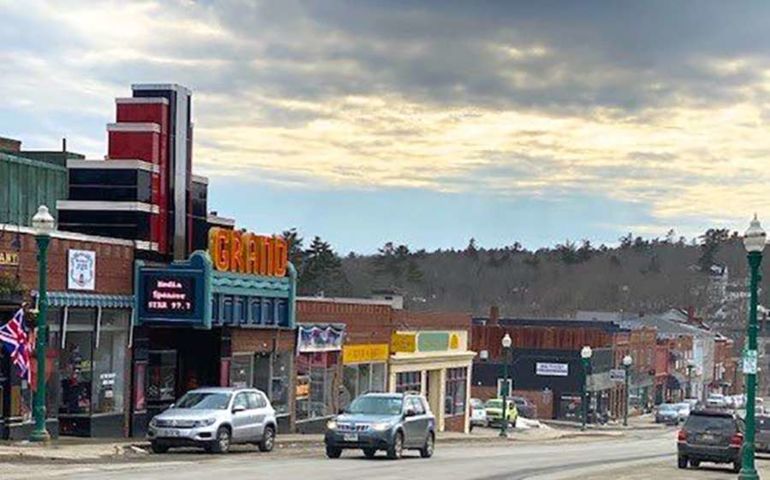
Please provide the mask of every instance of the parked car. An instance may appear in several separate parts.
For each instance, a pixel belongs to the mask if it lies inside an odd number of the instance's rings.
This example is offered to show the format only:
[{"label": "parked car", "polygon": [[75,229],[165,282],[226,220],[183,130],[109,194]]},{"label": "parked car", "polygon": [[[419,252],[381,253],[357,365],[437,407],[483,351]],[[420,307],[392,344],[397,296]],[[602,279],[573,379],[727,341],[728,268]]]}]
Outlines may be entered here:
[{"label": "parked car", "polygon": [[676,404],[677,412],[677,422],[681,423],[685,422],[689,416],[691,412],[691,408],[690,404],[686,402]]},{"label": "parked car", "polygon": [[741,468],[741,456],[744,426],[743,421],[733,413],[722,410],[693,411],[678,434],[678,468],[685,469],[689,465],[696,468],[704,461],[718,463],[731,463],[734,472],[739,472]]},{"label": "parked car", "polygon": [[727,407],[727,400],[723,394],[713,393],[708,396],[706,403],[707,408],[722,408]]},{"label": "parked car", "polygon": [[655,415],[655,423],[662,423],[672,425],[677,424],[679,420],[678,415],[679,415],[677,406],[674,404],[665,403],[658,406]]},{"label": "parked car", "polygon": [[[485,405],[486,416],[488,421],[488,426],[500,426],[503,420],[503,400],[499,398],[488,400]],[[511,427],[515,428],[518,417],[518,411],[515,403],[510,397],[507,401],[506,410],[506,416]]]},{"label": "parked car", "polygon": [[522,417],[531,419],[536,418],[536,406],[527,399],[519,396],[515,396],[510,398],[516,405],[518,414]]},{"label": "parked car", "polygon": [[756,417],[755,449],[757,452],[770,453],[770,416],[762,414]]},{"label": "parked car", "polygon": [[470,421],[470,430],[477,426],[487,426],[488,421],[486,416],[486,412],[483,401],[479,399],[475,398],[471,398],[470,403],[470,410],[471,414]]},{"label": "parked car", "polygon": [[401,457],[404,449],[419,450],[421,457],[428,458],[434,454],[436,421],[425,398],[419,395],[398,393],[371,393],[358,396],[343,413],[328,422],[325,437],[326,456],[335,459],[340,457],[344,449],[361,449],[367,458],[373,458],[380,449],[386,451],[388,458],[397,459]]},{"label": "parked car", "polygon": [[169,448],[192,446],[204,448],[208,452],[223,453],[228,451],[232,443],[255,443],[261,451],[270,452],[274,446],[277,424],[274,411],[265,393],[255,389],[223,388],[202,388],[189,391],[166,410],[154,417],[149,424],[148,435],[154,453],[165,453]]}]

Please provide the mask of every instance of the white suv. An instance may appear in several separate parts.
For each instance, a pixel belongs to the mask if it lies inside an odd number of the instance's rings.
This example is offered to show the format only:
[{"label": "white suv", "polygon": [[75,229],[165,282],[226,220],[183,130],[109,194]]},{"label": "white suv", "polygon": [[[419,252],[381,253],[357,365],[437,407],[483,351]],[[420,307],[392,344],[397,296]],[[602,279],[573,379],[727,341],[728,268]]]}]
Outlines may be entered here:
[{"label": "white suv", "polygon": [[254,389],[226,388],[200,388],[188,392],[175,404],[153,418],[149,424],[148,438],[151,442],[152,451],[156,453],[164,453],[172,447],[199,446],[210,452],[221,453],[227,452],[233,443],[256,443],[261,451],[271,451],[274,446],[277,424],[274,411],[266,395],[261,391]]}]

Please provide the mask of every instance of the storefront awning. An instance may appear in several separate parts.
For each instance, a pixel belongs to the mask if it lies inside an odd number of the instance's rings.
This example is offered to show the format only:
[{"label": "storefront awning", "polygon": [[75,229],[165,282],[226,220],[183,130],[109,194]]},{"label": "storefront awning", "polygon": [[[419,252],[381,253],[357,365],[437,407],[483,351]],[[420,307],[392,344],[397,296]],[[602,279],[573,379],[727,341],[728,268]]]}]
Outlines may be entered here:
[{"label": "storefront awning", "polygon": [[[59,307],[74,307],[93,308],[97,307],[108,308],[120,308],[129,309],[133,308],[134,302],[134,295],[128,295],[92,294],[83,293],[64,292],[48,292],[48,300],[50,306]],[[33,291],[32,295],[36,300],[37,296],[37,291]]]}]

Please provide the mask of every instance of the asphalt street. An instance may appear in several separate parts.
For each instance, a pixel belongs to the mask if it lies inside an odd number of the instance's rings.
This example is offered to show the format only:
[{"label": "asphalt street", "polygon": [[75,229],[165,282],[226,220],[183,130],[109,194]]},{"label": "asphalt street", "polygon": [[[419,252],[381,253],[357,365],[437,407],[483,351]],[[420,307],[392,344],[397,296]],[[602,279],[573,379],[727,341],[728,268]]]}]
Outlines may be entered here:
[{"label": "asphalt street", "polygon": [[421,459],[415,451],[400,461],[391,461],[381,457],[367,461],[359,451],[347,451],[340,460],[327,460],[319,449],[277,451],[271,454],[261,454],[251,449],[245,449],[223,456],[184,453],[150,456],[135,461],[98,464],[28,465],[5,469],[4,480],[43,478],[138,480],[148,479],[177,480],[217,479],[226,480],[252,479],[258,477],[294,479],[331,480],[441,478],[491,480],[594,478],[606,478],[605,474],[609,469],[616,473],[626,468],[637,472],[646,465],[671,466],[670,477],[664,472],[651,477],[677,478],[675,466],[675,439],[673,430],[630,432],[626,437],[614,439],[587,438],[531,443],[522,442],[437,445],[436,455],[431,459]]}]

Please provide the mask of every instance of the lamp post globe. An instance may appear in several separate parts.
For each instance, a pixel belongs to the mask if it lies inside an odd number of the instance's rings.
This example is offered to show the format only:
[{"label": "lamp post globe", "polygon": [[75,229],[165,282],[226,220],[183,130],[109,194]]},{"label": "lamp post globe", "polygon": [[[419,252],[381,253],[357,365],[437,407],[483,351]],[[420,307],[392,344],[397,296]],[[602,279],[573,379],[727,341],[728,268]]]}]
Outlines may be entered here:
[{"label": "lamp post globe", "polygon": [[759,478],[755,467],[756,401],[758,342],[757,338],[758,330],[757,314],[758,304],[758,287],[760,276],[760,267],[762,259],[762,253],[765,247],[767,236],[755,214],[753,219],[744,235],[744,246],[748,254],[748,261],[750,269],[750,293],[746,348],[744,352],[744,366],[746,397],[745,432],[742,451],[742,467],[738,478],[744,480],[755,480]]},{"label": "lamp post globe", "polygon": [[47,293],[47,253],[51,234],[55,229],[55,220],[45,205],[41,205],[31,220],[32,225],[35,231],[35,235],[38,251],[38,305],[36,323],[36,343],[35,347],[36,359],[36,387],[34,393],[33,410],[35,425],[30,435],[30,441],[43,442],[50,440],[50,436],[46,428],[46,361],[47,335],[46,321],[48,304]]},{"label": "lamp post globe", "polygon": [[580,354],[582,359],[586,360],[591,358],[592,356],[592,350],[590,346],[584,346],[581,350]]},{"label": "lamp post globe", "polygon": [[625,367],[629,367],[633,364],[633,360],[631,356],[629,355],[625,355],[622,361],[623,366]]},{"label": "lamp post globe", "polygon": [[508,411],[507,407],[510,394],[509,364],[510,351],[512,344],[512,339],[508,332],[501,338],[501,343],[503,350],[504,373],[503,380],[503,384],[501,389],[502,413],[500,432],[500,437],[507,438],[508,436],[508,428],[509,424],[508,417]]}]

